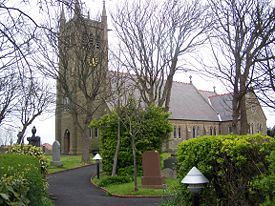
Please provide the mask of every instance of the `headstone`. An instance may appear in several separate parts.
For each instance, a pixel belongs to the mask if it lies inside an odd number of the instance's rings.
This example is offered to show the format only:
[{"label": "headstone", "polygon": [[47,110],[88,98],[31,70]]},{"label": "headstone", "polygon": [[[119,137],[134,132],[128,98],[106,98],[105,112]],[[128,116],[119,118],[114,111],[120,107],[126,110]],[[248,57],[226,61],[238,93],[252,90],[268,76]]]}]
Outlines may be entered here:
[{"label": "headstone", "polygon": [[37,129],[36,131],[35,125],[32,129],[32,136],[27,138],[27,140],[28,140],[30,145],[40,147],[40,137],[39,136],[35,136]]},{"label": "headstone", "polygon": [[176,171],[170,168],[164,168],[161,172],[162,175],[166,178],[176,179]]},{"label": "headstone", "polygon": [[143,175],[142,178],[142,186],[148,188],[162,188],[165,181],[164,177],[161,175],[160,164],[160,160],[159,153],[155,151],[147,151],[143,153],[142,158]]},{"label": "headstone", "polygon": [[60,160],[60,144],[57,140],[53,143],[52,150],[52,159],[51,164],[55,166],[62,166],[63,164]]},{"label": "headstone", "polygon": [[165,160],[164,161],[164,168],[169,168],[175,170],[176,168],[176,160],[177,162],[176,157],[172,156],[173,157],[170,157]]}]

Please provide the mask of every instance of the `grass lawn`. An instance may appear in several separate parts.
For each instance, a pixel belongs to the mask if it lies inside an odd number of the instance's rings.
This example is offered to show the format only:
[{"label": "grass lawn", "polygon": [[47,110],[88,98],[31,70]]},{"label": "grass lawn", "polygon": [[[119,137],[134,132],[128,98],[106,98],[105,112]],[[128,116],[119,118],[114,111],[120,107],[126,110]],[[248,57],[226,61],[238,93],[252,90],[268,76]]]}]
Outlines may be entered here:
[{"label": "grass lawn", "polygon": [[[159,189],[143,188],[141,184],[141,177],[138,177],[138,191],[134,191],[134,182],[127,183],[123,184],[119,184],[109,185],[103,188],[104,189],[110,194],[113,195],[123,195],[150,196],[160,196],[165,195],[164,193],[164,189]],[[177,179],[167,179],[166,177],[166,184],[168,188],[171,187],[175,186],[179,184]],[[97,179],[96,176],[92,179],[92,182],[96,185],[98,184],[100,180]]]},{"label": "grass lawn", "polygon": [[[55,166],[52,166],[50,163],[52,159],[52,156],[50,155],[46,155],[46,156],[48,160],[48,165],[49,165],[48,169],[48,173],[51,174],[57,172],[66,170],[83,166],[85,165],[81,162],[81,155],[61,155],[60,159],[63,164],[64,165],[59,167]],[[91,160],[91,164],[93,161],[94,160]]]}]

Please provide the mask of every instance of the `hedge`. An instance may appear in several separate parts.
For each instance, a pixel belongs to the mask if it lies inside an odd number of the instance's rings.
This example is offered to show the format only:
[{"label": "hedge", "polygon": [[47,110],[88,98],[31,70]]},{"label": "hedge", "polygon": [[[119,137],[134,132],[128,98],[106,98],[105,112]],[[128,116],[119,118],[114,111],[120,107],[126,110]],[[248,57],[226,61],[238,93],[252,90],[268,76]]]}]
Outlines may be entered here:
[{"label": "hedge", "polygon": [[47,195],[46,191],[47,187],[47,183],[41,171],[39,161],[34,157],[29,155],[15,154],[0,154],[0,160],[1,164],[0,169],[0,205],[24,205],[39,206],[44,205],[45,198]]},{"label": "hedge", "polygon": [[41,147],[38,147],[30,145],[25,145],[17,144],[15,145],[9,146],[8,149],[7,153],[25,154],[30,155],[36,158],[39,162],[41,170],[41,172],[46,178],[48,166],[48,161],[43,152]]},{"label": "hedge", "polygon": [[[259,205],[265,200],[261,193],[253,191],[253,180],[262,175],[268,174],[268,168],[270,164],[267,157],[274,148],[274,139],[267,136],[257,135],[250,135],[240,136],[236,135],[216,136],[206,136],[188,140],[180,143],[177,150],[178,168],[178,177],[180,181],[194,165],[209,179],[209,183],[203,191],[201,197],[201,201],[202,205],[237,205],[248,206]],[[181,197],[176,197],[177,201],[174,205],[191,205],[191,197],[188,191],[187,186],[183,186],[177,196],[181,195]]]}]

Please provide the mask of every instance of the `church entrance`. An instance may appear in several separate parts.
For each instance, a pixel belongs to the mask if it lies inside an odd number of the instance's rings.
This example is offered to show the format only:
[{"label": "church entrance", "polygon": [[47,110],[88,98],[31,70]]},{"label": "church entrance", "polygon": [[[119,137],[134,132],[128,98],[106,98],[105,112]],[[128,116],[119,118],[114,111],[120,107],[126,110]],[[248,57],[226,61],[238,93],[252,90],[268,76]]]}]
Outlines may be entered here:
[{"label": "church entrance", "polygon": [[70,150],[70,133],[68,129],[66,129],[64,135],[64,154],[69,154]]}]

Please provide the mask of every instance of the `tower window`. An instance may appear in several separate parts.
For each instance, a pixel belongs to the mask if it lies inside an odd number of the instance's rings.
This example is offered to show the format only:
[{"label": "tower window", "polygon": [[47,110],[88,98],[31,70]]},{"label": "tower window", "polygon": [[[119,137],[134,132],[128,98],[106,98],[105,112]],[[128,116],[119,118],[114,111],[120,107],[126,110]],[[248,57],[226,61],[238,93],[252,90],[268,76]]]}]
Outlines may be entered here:
[{"label": "tower window", "polygon": [[93,34],[90,34],[89,37],[89,47],[92,48],[94,44],[94,38]]},{"label": "tower window", "polygon": [[100,37],[98,35],[96,38],[95,48],[99,49],[100,47]]}]

